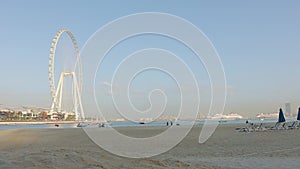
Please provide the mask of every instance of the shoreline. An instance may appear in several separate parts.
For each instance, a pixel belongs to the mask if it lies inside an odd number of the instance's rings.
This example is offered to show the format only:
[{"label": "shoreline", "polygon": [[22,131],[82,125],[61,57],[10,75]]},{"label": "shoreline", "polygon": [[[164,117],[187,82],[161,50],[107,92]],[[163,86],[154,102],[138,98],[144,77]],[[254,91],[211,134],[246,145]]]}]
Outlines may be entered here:
[{"label": "shoreline", "polygon": [[[0,126],[7,125],[31,125],[48,124],[76,124],[80,122],[81,121],[0,121]],[[219,125],[230,124],[241,124],[239,125],[245,124],[244,121],[244,119],[236,120],[224,120],[224,119],[217,121],[219,120],[213,120],[207,119],[205,120],[196,120],[194,125],[200,125],[198,124],[202,125],[206,122],[210,123],[211,122],[218,122]],[[263,123],[264,125],[268,124],[273,123],[277,120],[275,119],[268,119],[264,121],[254,120],[249,120],[255,124],[258,124]],[[112,121],[109,123],[130,123],[130,121],[124,121],[120,122]],[[124,127],[136,127],[134,126],[128,125],[130,126],[121,126]],[[188,120],[184,121],[179,121],[179,123],[182,122],[184,123],[188,121]],[[294,122],[291,120],[287,120],[288,124],[290,122]],[[152,121],[155,122],[165,122],[163,121]],[[201,122],[203,123],[199,123],[197,124],[197,122]]]},{"label": "shoreline", "polygon": [[4,122],[0,122],[0,125],[29,125],[44,124],[74,124],[79,122],[76,121],[16,121],[14,122],[8,121]]}]

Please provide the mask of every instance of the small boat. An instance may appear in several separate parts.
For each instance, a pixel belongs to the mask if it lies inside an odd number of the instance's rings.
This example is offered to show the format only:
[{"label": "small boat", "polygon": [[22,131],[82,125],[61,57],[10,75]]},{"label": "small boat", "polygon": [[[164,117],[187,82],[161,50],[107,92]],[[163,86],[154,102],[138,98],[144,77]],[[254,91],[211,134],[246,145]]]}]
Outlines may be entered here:
[{"label": "small boat", "polygon": [[77,124],[77,127],[86,127],[90,124],[88,123],[81,122]]},{"label": "small boat", "polygon": [[139,122],[139,124],[145,124],[145,122]]},{"label": "small boat", "polygon": [[220,120],[217,122],[222,123],[227,123],[229,121],[225,120]]},{"label": "small boat", "polygon": [[56,122],[55,127],[59,127],[59,123],[58,125]]},{"label": "small boat", "polygon": [[77,127],[83,127],[94,128],[101,127],[99,128],[103,127],[107,127],[108,124],[104,122],[79,122],[77,125]]}]

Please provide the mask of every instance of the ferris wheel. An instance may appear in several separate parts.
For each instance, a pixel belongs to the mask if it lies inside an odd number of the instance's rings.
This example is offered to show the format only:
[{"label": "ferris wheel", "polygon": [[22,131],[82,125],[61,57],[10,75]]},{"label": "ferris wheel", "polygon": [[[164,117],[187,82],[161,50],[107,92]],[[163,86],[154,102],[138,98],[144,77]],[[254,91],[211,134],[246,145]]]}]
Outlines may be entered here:
[{"label": "ferris wheel", "polygon": [[[65,29],[60,29],[56,34],[53,39],[51,44],[49,60],[48,69],[48,74],[50,85],[50,90],[52,105],[51,104],[50,115],[52,115],[57,113],[61,113],[63,111],[62,106],[63,89],[65,76],[66,77],[71,75],[72,81],[72,86],[74,106],[75,120],[84,119],[84,114],[81,101],[81,93],[82,89],[81,85],[82,77],[82,70],[79,50],[78,45],[74,36],[69,30]],[[63,33],[67,33],[67,34],[70,38],[73,44],[75,51],[76,61],[76,65],[73,70],[67,71],[62,71],[60,74],[59,80],[57,86],[55,84],[55,77],[54,72],[55,66],[54,62],[55,58],[56,49],[59,39]],[[79,110],[77,109],[80,109],[80,113],[79,115]]]}]

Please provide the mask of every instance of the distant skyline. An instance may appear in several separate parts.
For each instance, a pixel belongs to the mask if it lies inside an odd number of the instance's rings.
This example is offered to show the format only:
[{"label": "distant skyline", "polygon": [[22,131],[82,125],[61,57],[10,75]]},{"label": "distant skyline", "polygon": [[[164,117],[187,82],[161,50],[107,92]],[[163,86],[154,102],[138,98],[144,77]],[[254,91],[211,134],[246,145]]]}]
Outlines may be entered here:
[{"label": "distant skyline", "polygon": [[[122,1],[47,1],[43,2],[30,0],[26,1],[2,0],[0,4],[0,57],[1,61],[0,76],[0,104],[10,106],[33,105],[41,107],[51,107],[48,74],[48,67],[49,51],[52,39],[57,31],[62,28],[66,28],[72,31],[81,49],[92,34],[107,23],[122,16],[142,12],[160,12],[173,14],[188,20],[205,33],[217,50],[223,64],[227,80],[228,95],[224,113],[235,112],[245,116],[254,116],[259,113],[277,112],[280,107],[285,108],[285,103],[290,102],[292,113],[296,113],[300,104],[300,70],[299,66],[300,60],[300,2],[296,0],[281,1],[271,0],[261,1],[257,0],[251,1],[190,1],[186,2],[177,0],[153,1],[126,0]],[[148,41],[128,48],[124,46],[119,46],[120,50],[127,52],[131,52],[142,47],[151,45],[172,49],[176,48],[175,53],[182,54],[183,59],[191,64],[192,69],[197,72],[197,80],[201,82],[200,89],[204,97],[204,105],[209,100],[205,100],[208,83],[207,75],[200,63],[194,65],[194,60],[190,59],[184,49],[179,48],[177,43],[160,37],[149,36],[147,37],[138,37],[126,43],[132,44],[146,40]],[[105,102],[105,98],[109,95],[107,87],[111,84],[109,76],[114,67],[122,58],[117,51],[113,51],[106,61],[104,69],[108,73],[95,80],[99,85],[99,98]],[[141,84],[146,80],[139,76],[134,82],[136,98],[140,98],[141,94],[148,91],[152,84]],[[157,84],[170,90],[172,79],[165,75],[152,72],[154,74],[145,77],[156,77],[166,80]],[[57,67],[66,62],[62,56],[66,51],[58,51]],[[62,39],[60,45],[68,47],[67,52],[72,52],[67,40]],[[142,103],[139,108],[144,108],[146,104]],[[161,43],[156,43],[159,37]],[[118,56],[111,59],[114,54]]]}]

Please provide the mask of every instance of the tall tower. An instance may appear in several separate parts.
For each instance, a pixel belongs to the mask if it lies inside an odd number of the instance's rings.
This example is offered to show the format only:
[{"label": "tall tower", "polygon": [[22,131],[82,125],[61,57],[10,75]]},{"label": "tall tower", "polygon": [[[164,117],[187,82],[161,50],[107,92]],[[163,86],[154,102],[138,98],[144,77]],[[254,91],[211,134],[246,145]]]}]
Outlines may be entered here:
[{"label": "tall tower", "polygon": [[291,111],[291,105],[288,101],[286,104],[285,102],[285,106],[286,116],[291,117],[292,116]]}]

